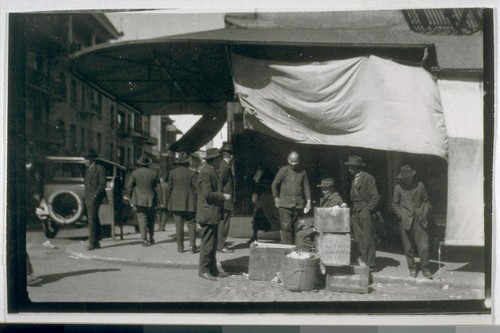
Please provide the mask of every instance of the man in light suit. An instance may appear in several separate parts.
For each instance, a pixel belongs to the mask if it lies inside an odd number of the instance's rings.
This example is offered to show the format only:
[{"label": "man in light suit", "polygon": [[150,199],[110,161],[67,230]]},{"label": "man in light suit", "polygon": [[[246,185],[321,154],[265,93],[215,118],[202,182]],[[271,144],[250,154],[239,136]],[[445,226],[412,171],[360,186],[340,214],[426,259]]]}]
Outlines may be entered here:
[{"label": "man in light suit", "polygon": [[196,184],[197,172],[188,168],[189,164],[189,158],[186,153],[181,152],[175,162],[177,167],[170,172],[168,182],[168,189],[169,201],[168,208],[173,214],[176,230],[177,249],[179,253],[184,253],[184,224],[187,223],[190,245],[189,249],[193,253],[197,253],[196,242],[196,224],[195,220],[196,206]]},{"label": "man in light suit", "polygon": [[418,272],[414,258],[416,248],[420,257],[420,264],[424,277],[431,279],[432,275],[429,266],[429,248],[428,225],[428,215],[432,208],[425,188],[422,182],[415,181],[414,177],[416,173],[408,164],[401,167],[400,172],[397,177],[401,183],[395,186],[392,203],[392,208],[400,220],[400,230],[404,249],[411,277],[417,277]]},{"label": "man in light suit", "polygon": [[354,177],[351,188],[350,194],[352,209],[351,224],[353,228],[354,238],[359,243],[360,264],[369,267],[370,273],[377,270],[375,258],[376,258],[376,245],[373,230],[373,219],[372,214],[376,213],[380,198],[377,188],[375,178],[363,169],[365,165],[362,158],[355,155],[350,155],[346,164],[349,171]]},{"label": "man in light suit", "polygon": [[[232,143],[224,142],[220,150],[223,158],[217,171],[223,188],[223,192],[232,196],[233,198],[233,189],[234,177],[232,167],[233,156],[232,153]],[[217,251],[223,253],[230,253],[235,252],[226,246],[226,240],[229,232],[231,216],[233,208],[233,199],[224,201],[224,205],[223,218],[218,227],[218,240]]]},{"label": "man in light suit", "polygon": [[[149,168],[152,161],[149,157],[143,155],[137,162],[139,168],[133,171],[127,185],[127,192],[129,195],[131,204],[136,206],[138,222],[142,241],[142,246],[148,246],[154,244],[154,218],[155,208],[159,199],[157,193],[161,190],[157,172]],[[149,233],[149,239],[146,237]],[[160,203],[161,207],[164,203]]]},{"label": "man in light suit", "polygon": [[84,157],[87,168],[85,175],[84,182],[85,189],[84,196],[87,213],[89,236],[89,244],[86,250],[91,251],[100,248],[100,242],[99,244],[101,228],[100,220],[98,215],[101,204],[108,204],[108,200],[105,192],[106,186],[106,179],[105,170],[103,166],[97,163],[97,153],[92,149],[90,149],[87,155]]},{"label": "man in light suit", "polygon": [[218,225],[223,217],[223,213],[224,201],[232,199],[230,195],[223,192],[222,185],[215,170],[220,166],[221,158],[220,151],[216,148],[209,148],[206,153],[206,163],[200,169],[197,180],[197,198],[196,221],[201,225],[201,239],[199,269],[199,276],[204,279],[212,281],[216,281],[218,277],[226,277],[227,273],[218,271],[217,264],[216,255],[218,231]]}]

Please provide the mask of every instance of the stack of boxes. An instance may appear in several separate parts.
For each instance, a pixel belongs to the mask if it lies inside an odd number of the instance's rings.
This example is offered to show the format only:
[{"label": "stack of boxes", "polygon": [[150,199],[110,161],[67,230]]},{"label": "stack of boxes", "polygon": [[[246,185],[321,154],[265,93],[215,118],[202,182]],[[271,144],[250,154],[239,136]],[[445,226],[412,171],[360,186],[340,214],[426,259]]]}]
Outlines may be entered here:
[{"label": "stack of boxes", "polygon": [[369,272],[368,267],[363,267],[355,265],[351,265],[351,258],[352,246],[350,230],[350,208],[328,207],[326,208],[315,208],[315,228],[318,233],[317,240],[317,250],[320,258],[320,262],[325,266],[326,282],[326,289],[331,291],[364,293],[368,293],[369,277]]}]

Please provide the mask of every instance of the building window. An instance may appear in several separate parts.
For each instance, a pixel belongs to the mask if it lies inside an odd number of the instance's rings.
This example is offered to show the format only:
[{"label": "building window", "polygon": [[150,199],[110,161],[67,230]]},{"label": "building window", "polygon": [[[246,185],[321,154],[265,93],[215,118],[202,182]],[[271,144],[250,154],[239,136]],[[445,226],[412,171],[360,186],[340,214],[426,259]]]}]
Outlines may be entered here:
[{"label": "building window", "polygon": [[127,164],[130,165],[131,165],[131,149],[129,148],[127,148]]},{"label": "building window", "polygon": [[98,153],[101,153],[102,149],[102,137],[101,133],[97,133],[97,149]]},{"label": "building window", "polygon": [[127,116],[127,124],[128,128],[132,128],[132,119],[130,114],[128,115]]},{"label": "building window", "polygon": [[125,129],[125,114],[122,112],[118,112],[117,117],[117,124],[119,129],[124,131]]},{"label": "building window", "polygon": [[66,142],[66,135],[65,124],[63,120],[58,120],[56,123],[55,129],[56,131],[57,139],[60,145],[64,146]]},{"label": "building window", "polygon": [[141,146],[137,145],[134,145],[134,160],[136,160],[140,158],[142,154],[142,151]]},{"label": "building window", "polygon": [[112,162],[114,159],[114,155],[113,157],[114,149],[114,143],[110,143],[109,148],[109,158]]},{"label": "building window", "polygon": [[82,126],[81,129],[81,148],[84,152],[86,149],[85,132],[85,130]]},{"label": "building window", "polygon": [[103,115],[102,114],[102,95],[98,93],[97,96],[97,101],[96,110],[99,116]]},{"label": "building window", "polygon": [[134,113],[134,130],[138,132],[141,132],[142,122],[141,115],[137,114]]},{"label": "building window", "polygon": [[110,105],[110,126],[111,128],[115,128],[115,109],[113,105]]},{"label": "building window", "polygon": [[93,141],[92,131],[89,129],[87,133],[88,143],[88,147],[91,148],[95,149],[94,140]]},{"label": "building window", "polygon": [[69,139],[69,147],[71,151],[76,151],[76,128],[75,124],[71,124],[70,126]]},{"label": "building window", "polygon": [[77,84],[75,80],[73,80],[71,81],[70,94],[70,105],[74,107],[77,105]]},{"label": "building window", "polygon": [[81,109],[83,112],[86,108],[86,91],[85,86],[82,85],[81,90]]}]

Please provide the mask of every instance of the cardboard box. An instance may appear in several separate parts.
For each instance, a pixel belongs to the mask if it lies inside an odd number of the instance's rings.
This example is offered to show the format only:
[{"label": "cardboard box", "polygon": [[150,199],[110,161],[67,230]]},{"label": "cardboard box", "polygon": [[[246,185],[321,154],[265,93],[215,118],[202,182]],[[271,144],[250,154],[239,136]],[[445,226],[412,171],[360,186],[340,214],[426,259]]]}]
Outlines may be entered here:
[{"label": "cardboard box", "polygon": [[351,238],[350,234],[341,234],[321,233],[317,238],[317,249],[321,262],[326,266],[346,266],[350,265],[351,261]]},{"label": "cardboard box", "polygon": [[343,266],[341,267],[326,267],[326,271],[325,288],[330,291],[341,292],[366,293],[369,291],[369,271],[368,267],[354,266]]},{"label": "cardboard box", "polygon": [[264,243],[258,243],[258,245],[253,245],[250,247],[249,270],[249,279],[253,280],[270,281],[275,277],[277,272],[282,272],[287,254],[295,250],[295,246],[293,245],[272,244]]},{"label": "cardboard box", "polygon": [[322,208],[315,208],[315,228],[317,232],[340,233],[350,233],[350,208],[341,208],[337,206],[336,207]]}]

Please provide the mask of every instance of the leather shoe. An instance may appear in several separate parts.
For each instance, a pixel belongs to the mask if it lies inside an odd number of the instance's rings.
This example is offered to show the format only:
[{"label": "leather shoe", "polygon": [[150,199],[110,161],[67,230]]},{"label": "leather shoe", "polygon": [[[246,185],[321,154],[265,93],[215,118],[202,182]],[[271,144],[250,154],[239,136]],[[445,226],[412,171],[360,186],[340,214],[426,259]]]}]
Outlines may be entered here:
[{"label": "leather shoe", "polygon": [[181,253],[185,252],[184,251],[184,249],[182,248],[178,248],[178,252]]},{"label": "leather shoe", "polygon": [[207,280],[213,281],[217,281],[217,278],[216,278],[212,275],[209,273],[202,273],[204,274],[199,274],[199,277]]},{"label": "leather shoe", "polygon": [[151,237],[149,241],[150,246],[151,245],[155,243],[155,242],[154,238]]},{"label": "leather shoe", "polygon": [[143,248],[144,247],[147,247],[149,245],[148,241],[144,240],[142,243]]},{"label": "leather shoe", "polygon": [[219,251],[217,252],[224,253],[234,253],[234,250],[232,250],[226,247],[225,247]]},{"label": "leather shoe", "polygon": [[92,251],[98,248],[95,246],[87,246],[86,249],[88,251]]},{"label": "leather shoe", "polygon": [[217,277],[222,278],[228,277],[230,275],[226,272],[223,272],[219,271],[217,275]]},{"label": "leather shoe", "polygon": [[423,270],[423,272],[422,272],[424,277],[430,279],[434,278],[433,277],[433,274],[428,270]]},{"label": "leather shoe", "polygon": [[198,250],[196,246],[190,246],[190,250],[193,254],[198,253]]},{"label": "leather shoe", "polygon": [[410,270],[410,277],[415,278],[417,277],[417,271],[415,270]]}]

